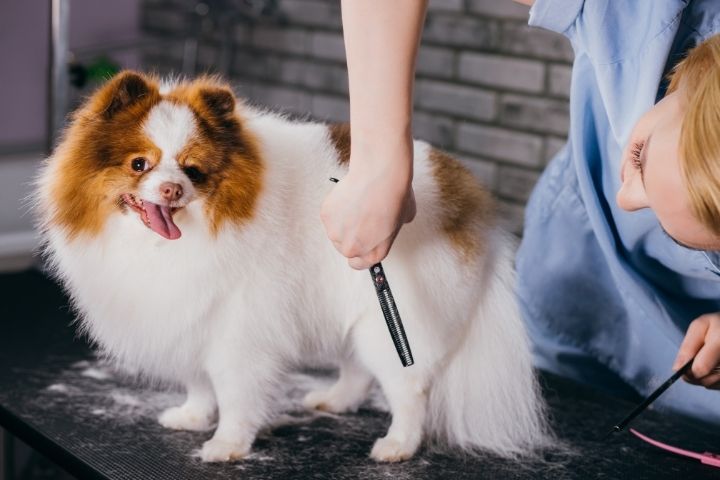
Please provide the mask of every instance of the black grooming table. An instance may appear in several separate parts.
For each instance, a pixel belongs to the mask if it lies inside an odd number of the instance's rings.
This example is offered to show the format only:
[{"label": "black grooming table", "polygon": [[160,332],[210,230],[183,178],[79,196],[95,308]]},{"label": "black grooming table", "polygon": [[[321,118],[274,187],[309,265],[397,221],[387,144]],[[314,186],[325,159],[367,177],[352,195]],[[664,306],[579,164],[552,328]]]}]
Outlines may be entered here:
[{"label": "black grooming table", "polygon": [[[572,452],[546,452],[543,459],[520,463],[491,456],[467,457],[454,453],[436,453],[424,451],[408,462],[392,465],[377,464],[366,457],[375,438],[383,434],[390,419],[377,398],[356,414],[335,416],[303,412],[298,402],[307,387],[331,381],[331,372],[301,372],[291,376],[283,403],[285,412],[275,426],[258,437],[251,458],[234,464],[203,465],[193,453],[211,433],[170,432],[162,428],[154,421],[159,410],[182,400],[180,393],[155,390],[127,381],[94,357],[84,341],[75,339],[67,300],[53,283],[37,272],[0,276],[0,288],[3,300],[0,309],[0,425],[79,478],[138,479],[210,479],[353,478],[552,479],[567,478],[690,479],[719,478],[720,470],[662,452],[624,433],[606,441],[597,437],[633,406],[629,403],[554,376],[543,374],[544,391],[553,414],[553,427]],[[645,434],[697,451],[720,450],[720,437],[713,429],[676,416],[647,411],[634,425]]]}]

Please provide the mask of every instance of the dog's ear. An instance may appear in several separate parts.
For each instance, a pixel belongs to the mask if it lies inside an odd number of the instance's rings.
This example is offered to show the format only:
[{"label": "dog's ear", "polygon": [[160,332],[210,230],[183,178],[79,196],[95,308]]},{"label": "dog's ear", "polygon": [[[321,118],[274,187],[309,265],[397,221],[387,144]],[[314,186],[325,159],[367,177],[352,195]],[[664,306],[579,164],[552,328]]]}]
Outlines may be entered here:
[{"label": "dog's ear", "polygon": [[225,117],[234,113],[236,103],[236,99],[231,89],[223,86],[208,86],[200,88],[199,92],[199,96],[205,107],[212,116],[219,117]]},{"label": "dog's ear", "polygon": [[133,71],[124,71],[118,74],[105,84],[95,96],[91,102],[94,110],[108,120],[112,118],[120,112],[125,110],[154,94],[158,94],[156,85],[141,74]]}]

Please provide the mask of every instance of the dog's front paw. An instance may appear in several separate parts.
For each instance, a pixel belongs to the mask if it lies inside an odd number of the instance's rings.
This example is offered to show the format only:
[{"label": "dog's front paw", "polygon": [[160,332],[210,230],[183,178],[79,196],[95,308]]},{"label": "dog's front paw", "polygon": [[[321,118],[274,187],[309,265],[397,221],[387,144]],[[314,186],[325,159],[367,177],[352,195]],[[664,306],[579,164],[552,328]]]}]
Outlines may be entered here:
[{"label": "dog's front paw", "polygon": [[309,392],[304,398],[303,402],[303,406],[308,409],[312,409],[324,411],[332,413],[342,413],[356,411],[358,406],[354,404],[349,403],[337,395],[334,395],[332,389],[330,390],[318,390]]},{"label": "dog's front paw", "polygon": [[161,425],[166,428],[176,430],[205,431],[211,429],[213,425],[212,418],[212,414],[198,409],[191,408],[186,405],[170,408],[166,410],[159,416],[158,420]]},{"label": "dog's front paw", "polygon": [[379,462],[399,462],[411,458],[417,449],[417,445],[410,442],[404,442],[391,437],[384,437],[378,439],[371,450],[370,457]]},{"label": "dog's front paw", "polygon": [[200,452],[200,456],[203,462],[226,462],[240,460],[246,457],[250,452],[251,446],[249,442],[238,441],[238,442],[212,438],[204,443]]}]

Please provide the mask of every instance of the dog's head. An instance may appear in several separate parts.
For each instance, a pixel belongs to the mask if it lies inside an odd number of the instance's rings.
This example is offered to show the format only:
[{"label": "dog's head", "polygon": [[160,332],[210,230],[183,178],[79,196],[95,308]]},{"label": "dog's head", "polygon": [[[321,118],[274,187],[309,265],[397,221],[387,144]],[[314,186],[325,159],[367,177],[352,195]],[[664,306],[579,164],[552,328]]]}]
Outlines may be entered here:
[{"label": "dog's head", "polygon": [[71,236],[99,233],[111,215],[131,215],[165,239],[176,239],[182,236],[175,217],[182,217],[184,208],[192,202],[201,201],[208,228],[215,233],[227,222],[240,223],[252,217],[261,186],[263,169],[256,138],[247,129],[231,89],[215,79],[206,77],[161,87],[158,79],[130,71],[119,74],[103,86],[75,113],[62,141],[51,158],[40,182],[49,225],[62,227]]}]

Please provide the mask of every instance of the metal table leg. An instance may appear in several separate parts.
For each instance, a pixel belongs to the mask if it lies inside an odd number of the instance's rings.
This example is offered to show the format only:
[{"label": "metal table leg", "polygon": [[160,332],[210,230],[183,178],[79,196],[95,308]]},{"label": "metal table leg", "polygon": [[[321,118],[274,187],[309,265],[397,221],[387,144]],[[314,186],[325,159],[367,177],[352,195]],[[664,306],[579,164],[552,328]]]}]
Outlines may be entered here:
[{"label": "metal table leg", "polygon": [[50,77],[48,97],[48,152],[51,150],[64,123],[68,103],[69,87],[69,76],[68,72],[69,56],[69,0],[51,0],[50,71]]},{"label": "metal table leg", "polygon": [[14,455],[12,437],[6,430],[0,428],[0,480],[14,480]]}]

